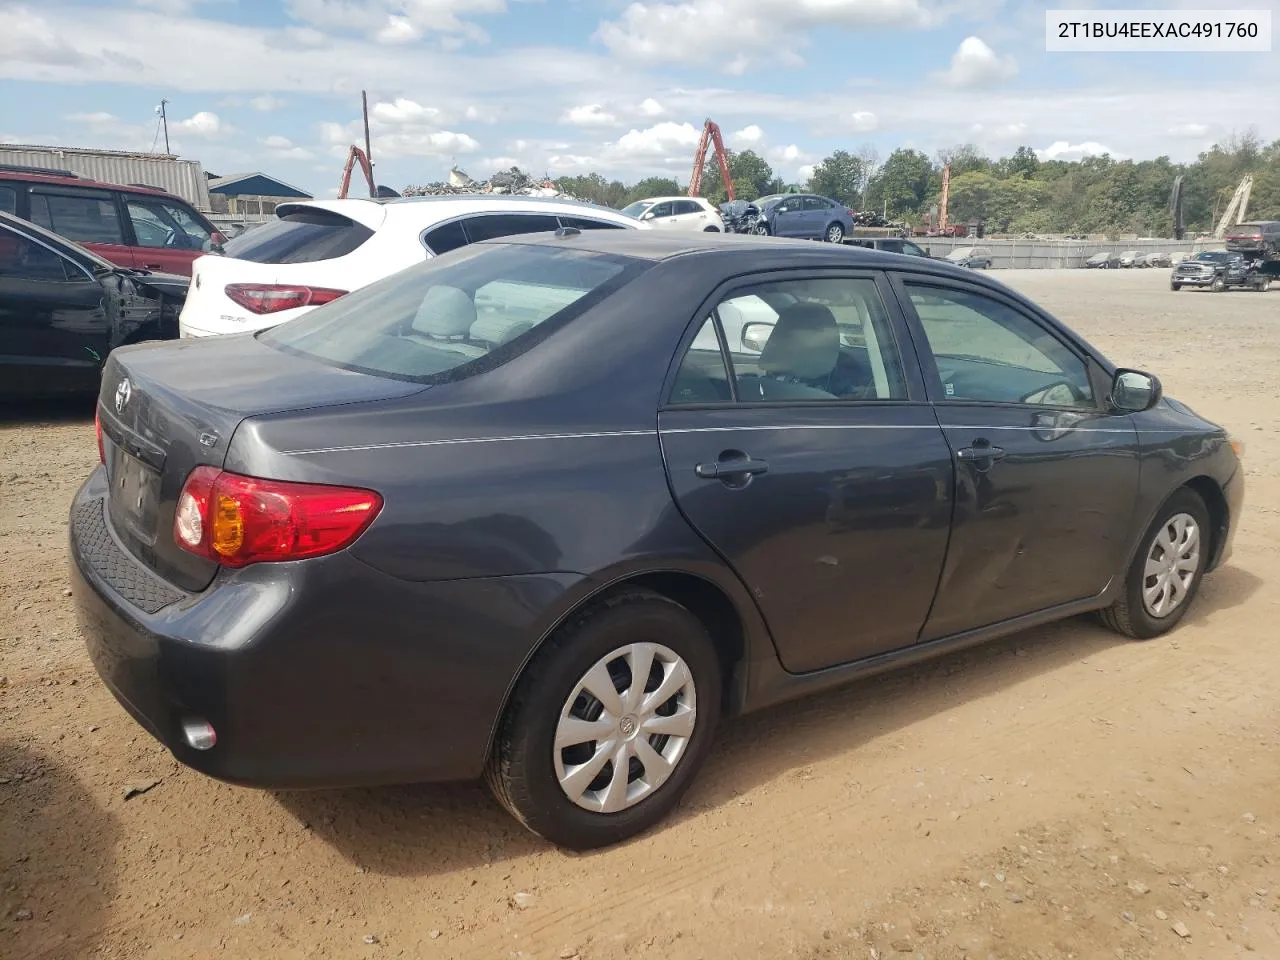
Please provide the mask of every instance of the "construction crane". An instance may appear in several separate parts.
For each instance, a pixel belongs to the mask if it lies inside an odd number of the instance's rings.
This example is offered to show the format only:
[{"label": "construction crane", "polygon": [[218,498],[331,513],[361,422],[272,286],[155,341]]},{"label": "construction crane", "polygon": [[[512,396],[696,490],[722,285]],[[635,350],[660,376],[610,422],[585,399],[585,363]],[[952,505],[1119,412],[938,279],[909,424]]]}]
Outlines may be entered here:
[{"label": "construction crane", "polygon": [[1240,182],[1215,230],[1214,235],[1215,240],[1222,240],[1227,230],[1245,219],[1253,183],[1253,176],[1245,175]]},{"label": "construction crane", "polygon": [[939,209],[938,230],[943,235],[947,235],[948,221],[948,208],[951,176],[949,163],[943,167],[942,182]]},{"label": "construction crane", "polygon": [[342,199],[347,197],[354,166],[358,161],[369,186],[369,197],[378,197],[378,191],[375,183],[371,164],[365,151],[356,145],[352,145],[345,164],[338,194],[338,198]]},{"label": "construction crane", "polygon": [[1185,233],[1183,202],[1183,175],[1178,175],[1174,181],[1170,201],[1170,211],[1173,227],[1173,237],[1177,240],[1183,240]]},{"label": "construction crane", "polygon": [[735,199],[734,188],[728,165],[720,127],[709,118],[704,121],[704,126],[696,153],[687,196],[694,197],[700,196],[704,165],[709,145],[714,143],[718,164],[727,194],[727,198],[731,201]]}]

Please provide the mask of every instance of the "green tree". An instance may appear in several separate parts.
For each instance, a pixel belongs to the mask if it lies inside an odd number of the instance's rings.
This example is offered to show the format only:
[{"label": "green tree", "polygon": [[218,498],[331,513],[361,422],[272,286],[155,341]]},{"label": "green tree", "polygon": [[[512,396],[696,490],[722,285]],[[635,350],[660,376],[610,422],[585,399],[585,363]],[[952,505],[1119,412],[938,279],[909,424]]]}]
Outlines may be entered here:
[{"label": "green tree", "polygon": [[[736,199],[751,200],[769,193],[774,181],[774,171],[764,159],[751,150],[735,151],[726,148],[726,160],[733,182]],[[710,151],[705,161],[701,195],[717,205],[726,201],[727,195],[717,160]]]},{"label": "green tree", "polygon": [[866,172],[865,162],[860,158],[844,150],[838,150],[824,159],[815,169],[807,184],[807,191],[836,200],[857,210],[861,204]]},{"label": "green tree", "polygon": [[930,181],[934,168],[927,156],[916,150],[899,148],[888,157],[872,179],[868,191],[868,208],[872,210],[886,209],[890,217],[915,216],[920,213],[926,197],[930,195]]},{"label": "green tree", "polygon": [[684,193],[675,179],[655,176],[643,179],[627,189],[624,205],[643,199],[652,197],[680,195]]}]

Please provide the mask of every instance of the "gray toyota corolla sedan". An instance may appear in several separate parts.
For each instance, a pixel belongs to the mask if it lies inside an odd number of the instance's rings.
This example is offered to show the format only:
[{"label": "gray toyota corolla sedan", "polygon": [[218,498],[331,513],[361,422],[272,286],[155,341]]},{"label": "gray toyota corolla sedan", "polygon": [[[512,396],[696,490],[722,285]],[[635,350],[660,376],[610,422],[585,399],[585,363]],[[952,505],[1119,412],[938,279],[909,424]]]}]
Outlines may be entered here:
[{"label": "gray toyota corolla sedan", "polygon": [[1121,634],[1148,639],[1174,627],[1193,602],[1202,576],[1227,558],[1242,502],[1243,471],[1228,433],[1165,395],[1154,375],[1118,368],[1039,308],[995,281],[935,260],[767,238],[573,230],[476,244],[414,267],[265,333],[120,348],[106,363],[98,408],[102,460],[71,506],[71,573],[90,655],[118,700],[186,765],[238,784],[294,788],[487,777],[500,801],[531,830],[572,849],[621,841],[671,811],[705,759],[719,719],[1057,618],[1096,610]]}]

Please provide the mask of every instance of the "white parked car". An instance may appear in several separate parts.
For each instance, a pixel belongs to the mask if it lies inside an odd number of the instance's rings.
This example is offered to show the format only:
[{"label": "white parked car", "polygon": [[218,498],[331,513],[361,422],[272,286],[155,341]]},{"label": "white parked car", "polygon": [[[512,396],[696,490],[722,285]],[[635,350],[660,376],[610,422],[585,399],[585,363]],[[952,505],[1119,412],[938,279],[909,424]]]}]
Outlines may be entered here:
[{"label": "white parked car", "polygon": [[702,197],[658,197],[635,201],[622,209],[622,213],[632,217],[654,228],[685,230],[704,232],[724,232],[723,220],[715,206]]},{"label": "white parked car", "polygon": [[189,338],[266,329],[296,317],[313,308],[429,258],[479,240],[572,227],[580,229],[648,229],[647,225],[614,210],[563,199],[499,195],[451,195],[392,199],[353,198],[280,204],[275,219],[225,243],[222,255],[205,255],[194,260],[191,283],[179,320],[180,335]]}]

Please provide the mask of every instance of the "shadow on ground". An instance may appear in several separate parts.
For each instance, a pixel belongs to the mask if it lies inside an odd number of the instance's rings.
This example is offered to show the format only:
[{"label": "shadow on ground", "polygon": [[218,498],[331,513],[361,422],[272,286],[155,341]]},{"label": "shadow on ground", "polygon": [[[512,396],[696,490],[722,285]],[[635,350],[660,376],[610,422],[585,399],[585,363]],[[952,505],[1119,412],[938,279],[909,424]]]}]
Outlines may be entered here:
[{"label": "shadow on ground", "polygon": [[81,396],[63,399],[31,401],[5,400],[0,402],[0,429],[11,427],[27,427],[92,421],[95,413],[96,396]]},{"label": "shadow on ground", "polygon": [[[955,705],[989,696],[1127,641],[1088,617],[1080,617],[1032,630],[995,642],[727,722],[704,771],[694,785],[676,817],[690,817],[732,801],[742,793],[793,770],[854,749],[868,741],[908,727]],[[399,876],[431,875],[463,870],[548,849],[547,845],[523,829],[477,784],[282,793],[277,796],[287,811],[310,826],[349,860],[376,873]],[[1263,583],[1249,572],[1229,566],[1212,574],[1186,622],[1190,625],[1209,623],[1218,612],[1245,603]]]},{"label": "shadow on ground", "polygon": [[115,883],[114,858],[119,832],[115,819],[98,805],[73,774],[26,746],[0,741],[0,788],[0,954],[8,960],[59,960],[90,955],[103,931]]}]

